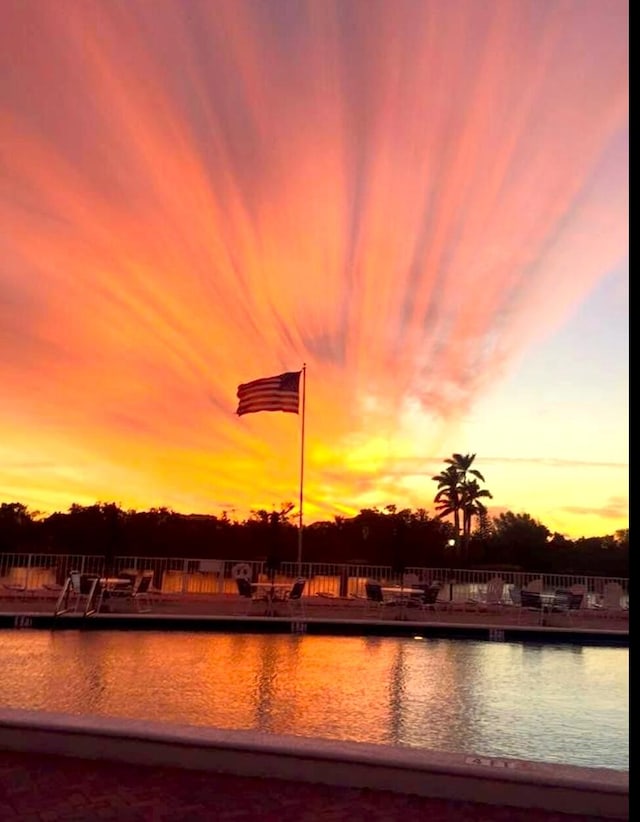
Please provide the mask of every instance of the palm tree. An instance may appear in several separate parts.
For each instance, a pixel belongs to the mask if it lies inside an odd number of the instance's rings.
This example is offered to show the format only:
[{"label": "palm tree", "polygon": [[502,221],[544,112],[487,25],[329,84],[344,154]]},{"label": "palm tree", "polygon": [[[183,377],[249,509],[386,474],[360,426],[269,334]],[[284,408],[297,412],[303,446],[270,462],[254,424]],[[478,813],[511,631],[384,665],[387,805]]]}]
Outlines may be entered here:
[{"label": "palm tree", "polygon": [[463,517],[463,538],[462,540],[463,548],[462,552],[465,556],[468,549],[471,533],[472,520],[474,516],[481,517],[487,515],[487,510],[484,504],[480,500],[486,498],[492,498],[492,494],[486,489],[481,489],[476,479],[473,479],[462,484],[461,489],[461,506]]},{"label": "palm tree", "polygon": [[460,500],[459,476],[458,472],[454,465],[451,465],[432,479],[438,483],[438,491],[434,499],[439,519],[453,515],[456,546],[457,548],[460,531]]},{"label": "palm tree", "polygon": [[451,458],[445,459],[445,463],[454,468],[458,475],[459,483],[465,483],[470,475],[483,482],[485,481],[483,475],[475,469],[471,468],[477,454],[469,454],[465,455],[454,453]]},{"label": "palm tree", "polygon": [[[493,496],[488,491],[479,487],[478,480],[485,482],[484,477],[478,470],[471,467],[477,454],[464,454],[454,453],[451,458],[446,459],[447,468],[432,479],[438,483],[438,491],[434,500],[439,519],[453,514],[456,547],[456,551],[462,554],[466,553],[470,536],[472,517],[487,512],[479,499]],[[460,519],[462,512],[462,530]],[[462,542],[459,540],[462,532]]]}]

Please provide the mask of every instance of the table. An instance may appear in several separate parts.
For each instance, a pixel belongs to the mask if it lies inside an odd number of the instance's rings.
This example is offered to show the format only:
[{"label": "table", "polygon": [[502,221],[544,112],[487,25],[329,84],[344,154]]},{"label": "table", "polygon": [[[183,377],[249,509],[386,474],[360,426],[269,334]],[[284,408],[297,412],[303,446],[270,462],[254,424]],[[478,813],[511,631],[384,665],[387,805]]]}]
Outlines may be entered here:
[{"label": "table", "polygon": [[521,594],[521,606],[531,611],[539,612],[540,625],[545,625],[545,615],[551,613],[556,605],[560,600],[556,591],[527,591],[524,588]]},{"label": "table", "polygon": [[[96,609],[100,613],[103,609],[103,601],[106,593],[108,600],[110,594],[121,595],[130,595],[133,591],[133,580],[127,577],[101,577],[96,579],[96,587],[99,586],[99,596]],[[104,610],[110,611],[107,604]],[[91,602],[92,597],[90,597],[88,604]]]},{"label": "table", "polygon": [[381,587],[382,594],[388,594],[396,598],[401,609],[398,619],[402,619],[406,617],[405,611],[408,604],[412,598],[423,597],[425,593],[424,589],[420,588],[397,586],[390,586],[386,587]]},{"label": "table", "polygon": [[113,577],[101,577],[99,580],[100,585],[106,590],[110,591],[117,590],[125,590],[134,587],[131,578]]},{"label": "table", "polygon": [[381,589],[383,593],[396,594],[401,597],[408,596],[409,598],[419,596],[423,596],[425,592],[422,588],[418,588],[397,586],[391,586],[387,587],[382,587]]},{"label": "table", "polygon": [[272,616],[275,612],[275,603],[284,599],[282,592],[291,590],[292,584],[287,583],[261,582],[251,583],[252,589],[259,590],[264,590],[266,604],[265,615]]}]

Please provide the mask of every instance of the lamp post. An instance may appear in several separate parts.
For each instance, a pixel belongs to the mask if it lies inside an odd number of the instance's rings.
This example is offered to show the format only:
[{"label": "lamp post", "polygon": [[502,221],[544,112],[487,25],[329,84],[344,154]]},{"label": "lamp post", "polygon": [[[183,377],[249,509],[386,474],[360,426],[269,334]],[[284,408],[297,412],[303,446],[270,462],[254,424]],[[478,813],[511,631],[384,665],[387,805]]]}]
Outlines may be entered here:
[{"label": "lamp post", "polygon": [[[451,602],[453,598],[453,583],[455,582],[450,570],[449,578],[448,583],[449,581],[449,601]],[[447,544],[450,549],[454,548],[456,544],[456,539],[449,539]]]}]

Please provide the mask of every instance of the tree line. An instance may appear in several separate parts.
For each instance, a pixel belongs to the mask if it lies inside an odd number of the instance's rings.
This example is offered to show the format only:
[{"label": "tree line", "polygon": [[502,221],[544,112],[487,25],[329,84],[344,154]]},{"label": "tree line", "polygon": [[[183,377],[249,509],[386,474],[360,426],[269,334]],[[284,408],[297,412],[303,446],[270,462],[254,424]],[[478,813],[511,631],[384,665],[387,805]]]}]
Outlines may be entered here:
[{"label": "tree line", "polygon": [[[314,522],[303,529],[303,562],[385,565],[401,570],[407,567],[488,568],[591,575],[628,576],[629,529],[605,536],[572,540],[552,531],[528,514],[508,512],[490,518],[484,501],[494,498],[485,486],[484,476],[474,465],[476,455],[455,453],[445,460],[445,468],[432,478],[437,487],[434,499],[435,516],[421,508],[416,510],[391,505],[363,509],[353,517],[336,516],[331,520]],[[297,558],[298,534],[293,503],[283,503],[278,510],[256,510],[244,521],[233,521],[226,515],[184,515],[165,508],[152,508],[146,511],[124,510],[113,502],[82,506],[74,503],[67,512],[57,512],[43,518],[19,502],[0,504],[0,553],[49,553],[102,555],[106,557],[129,556],[262,560],[272,567]]]},{"label": "tree line", "polygon": [[[303,557],[304,562],[348,563],[391,566],[400,571],[406,567],[489,568],[628,577],[628,529],[605,536],[572,540],[556,534],[527,514],[507,512],[493,518],[480,511],[474,516],[475,526],[464,532],[461,515],[459,533],[454,523],[446,521],[442,510],[434,517],[423,509],[412,510],[391,504],[381,508],[366,508],[353,517],[336,517],[304,526]],[[17,502],[0,504],[0,553],[19,553],[130,556],[264,560],[273,565],[296,560],[298,532],[290,503],[274,511],[256,510],[244,521],[233,521],[226,515],[184,515],[165,508],[152,508],[146,511],[124,510],[114,503],[98,503],[89,506],[73,505],[68,510],[41,517]]]}]

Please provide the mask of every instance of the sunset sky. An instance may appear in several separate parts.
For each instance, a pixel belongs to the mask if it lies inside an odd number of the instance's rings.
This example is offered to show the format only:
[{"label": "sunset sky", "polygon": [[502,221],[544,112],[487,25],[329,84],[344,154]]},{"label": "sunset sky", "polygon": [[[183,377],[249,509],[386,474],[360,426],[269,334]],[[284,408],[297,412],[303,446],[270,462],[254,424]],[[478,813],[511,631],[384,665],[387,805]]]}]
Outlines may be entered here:
[{"label": "sunset sky", "polygon": [[248,516],[250,510],[298,500],[301,417],[277,412],[235,416],[237,384],[306,366],[305,522],[389,504],[433,511],[434,476],[453,452],[473,453],[493,496],[489,513],[526,513],[569,537],[606,535],[628,526],[628,5],[622,0],[36,0],[1,0],[0,42],[0,502],[20,501],[43,513],[106,500],[134,509],[167,506],[178,511]]}]

